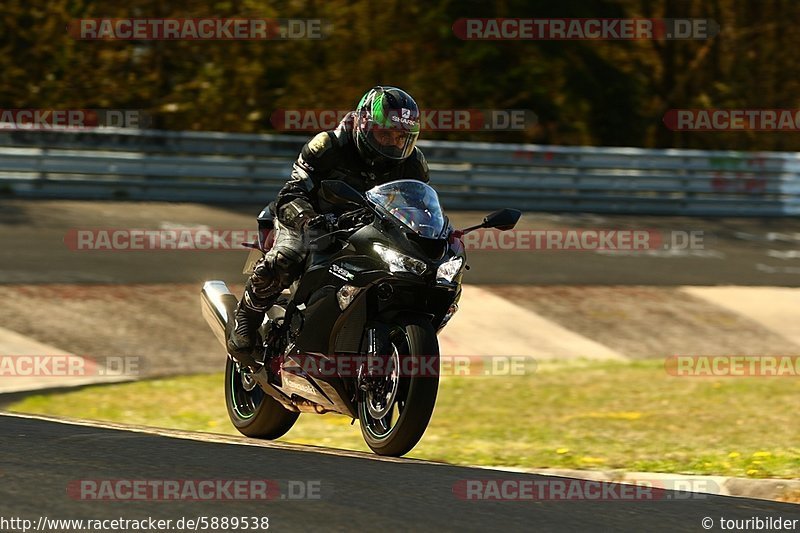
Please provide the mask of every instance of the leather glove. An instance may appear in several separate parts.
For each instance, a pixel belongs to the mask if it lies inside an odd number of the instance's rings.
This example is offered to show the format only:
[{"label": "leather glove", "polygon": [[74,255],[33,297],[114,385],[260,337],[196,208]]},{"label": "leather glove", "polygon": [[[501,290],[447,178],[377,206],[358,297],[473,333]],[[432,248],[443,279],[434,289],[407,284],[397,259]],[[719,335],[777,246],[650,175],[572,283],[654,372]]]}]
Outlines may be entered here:
[{"label": "leather glove", "polygon": [[320,233],[318,234],[327,233],[330,231],[330,227],[328,219],[325,215],[318,215],[312,218],[303,220],[302,222],[302,226],[306,231],[311,232]]},{"label": "leather glove", "polygon": [[305,222],[303,229],[304,231],[304,237],[308,244],[310,249],[320,251],[325,250],[333,244],[334,238],[326,236],[333,230],[331,224],[327,216],[323,215],[319,215]]}]

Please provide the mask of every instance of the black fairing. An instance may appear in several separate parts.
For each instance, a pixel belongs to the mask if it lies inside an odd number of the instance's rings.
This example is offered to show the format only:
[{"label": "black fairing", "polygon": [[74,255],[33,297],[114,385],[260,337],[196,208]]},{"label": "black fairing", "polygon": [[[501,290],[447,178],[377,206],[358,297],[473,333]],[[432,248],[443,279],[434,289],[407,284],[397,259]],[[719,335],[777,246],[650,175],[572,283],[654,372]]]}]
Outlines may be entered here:
[{"label": "black fairing", "polygon": [[[395,224],[376,215],[373,222],[357,230],[347,238],[338,239],[329,249],[309,252],[305,272],[288,300],[286,320],[288,341],[294,343],[293,353],[329,356],[339,353],[364,353],[366,328],[388,329],[399,317],[411,314],[430,320],[434,328],[438,329],[448,310],[460,294],[461,272],[450,282],[435,279],[439,264],[458,256],[465,258],[464,251],[459,242],[451,246],[446,239],[422,239]],[[303,376],[318,389],[329,392],[334,390],[346,396],[337,401],[333,398],[326,408],[356,417],[354,405],[356,387],[355,378],[334,376],[317,377]],[[374,248],[376,242],[424,262],[428,266],[422,275],[405,272],[391,272]],[[363,289],[342,312],[336,294],[346,284]]]},{"label": "black fairing", "polygon": [[448,248],[448,243],[447,239],[435,239],[423,237],[411,232],[406,232],[408,238],[418,246],[423,252],[426,257],[434,261],[439,260],[444,256]]}]

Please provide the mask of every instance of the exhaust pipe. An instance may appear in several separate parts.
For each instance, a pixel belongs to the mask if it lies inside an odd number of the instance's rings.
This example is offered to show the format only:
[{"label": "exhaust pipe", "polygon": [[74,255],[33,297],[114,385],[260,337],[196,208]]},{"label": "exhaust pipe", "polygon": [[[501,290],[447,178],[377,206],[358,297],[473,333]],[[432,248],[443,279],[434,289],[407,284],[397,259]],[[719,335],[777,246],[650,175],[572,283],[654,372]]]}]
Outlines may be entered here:
[{"label": "exhaust pipe", "polygon": [[[203,316],[214,334],[227,351],[226,325],[229,319],[234,315],[238,300],[230,291],[224,282],[219,280],[205,282],[201,291],[201,304]],[[269,380],[266,371],[263,367],[251,374],[263,391],[278,401],[289,411],[298,412],[298,407],[293,404],[290,398],[277,389]]]},{"label": "exhaust pipe", "polygon": [[201,293],[201,304],[203,316],[214,334],[224,348],[226,345],[226,325],[229,319],[235,312],[238,300],[230,291],[224,282],[219,280],[213,280],[204,283]]}]

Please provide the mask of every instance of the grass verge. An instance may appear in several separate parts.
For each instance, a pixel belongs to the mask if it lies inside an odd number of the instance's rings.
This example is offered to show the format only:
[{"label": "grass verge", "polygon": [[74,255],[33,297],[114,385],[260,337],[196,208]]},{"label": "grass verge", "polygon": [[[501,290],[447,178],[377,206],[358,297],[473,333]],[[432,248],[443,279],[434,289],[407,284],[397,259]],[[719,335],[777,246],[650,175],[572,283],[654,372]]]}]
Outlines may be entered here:
[{"label": "grass verge", "polygon": [[[527,468],[566,468],[711,474],[758,478],[800,478],[800,448],[797,441],[797,404],[800,393],[800,380],[793,378],[681,378],[668,375],[661,360],[629,362],[565,362],[540,364],[536,372],[527,376],[443,377],[436,410],[425,437],[408,456],[460,464],[509,466]],[[223,395],[223,376],[218,374],[181,377],[115,385],[90,387],[66,393],[35,395],[9,406],[9,410],[237,435],[227,418]],[[336,415],[303,415],[282,441],[367,451],[357,427],[350,427],[350,419]]]}]

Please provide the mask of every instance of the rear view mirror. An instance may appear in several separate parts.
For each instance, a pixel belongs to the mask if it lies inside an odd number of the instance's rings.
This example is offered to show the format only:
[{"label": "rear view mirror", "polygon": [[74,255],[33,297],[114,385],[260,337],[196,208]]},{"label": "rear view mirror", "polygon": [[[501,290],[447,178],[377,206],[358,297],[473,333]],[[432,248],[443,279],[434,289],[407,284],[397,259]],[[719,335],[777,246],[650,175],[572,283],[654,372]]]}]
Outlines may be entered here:
[{"label": "rear view mirror", "polygon": [[482,227],[489,228],[495,228],[503,231],[513,229],[521,216],[521,211],[514,209],[505,208],[487,215],[484,219]]},{"label": "rear view mirror", "polygon": [[321,182],[319,195],[321,199],[333,205],[341,206],[345,206],[349,204],[354,204],[357,206],[363,206],[365,202],[364,197],[352,187],[343,181],[337,180],[325,180]]}]

